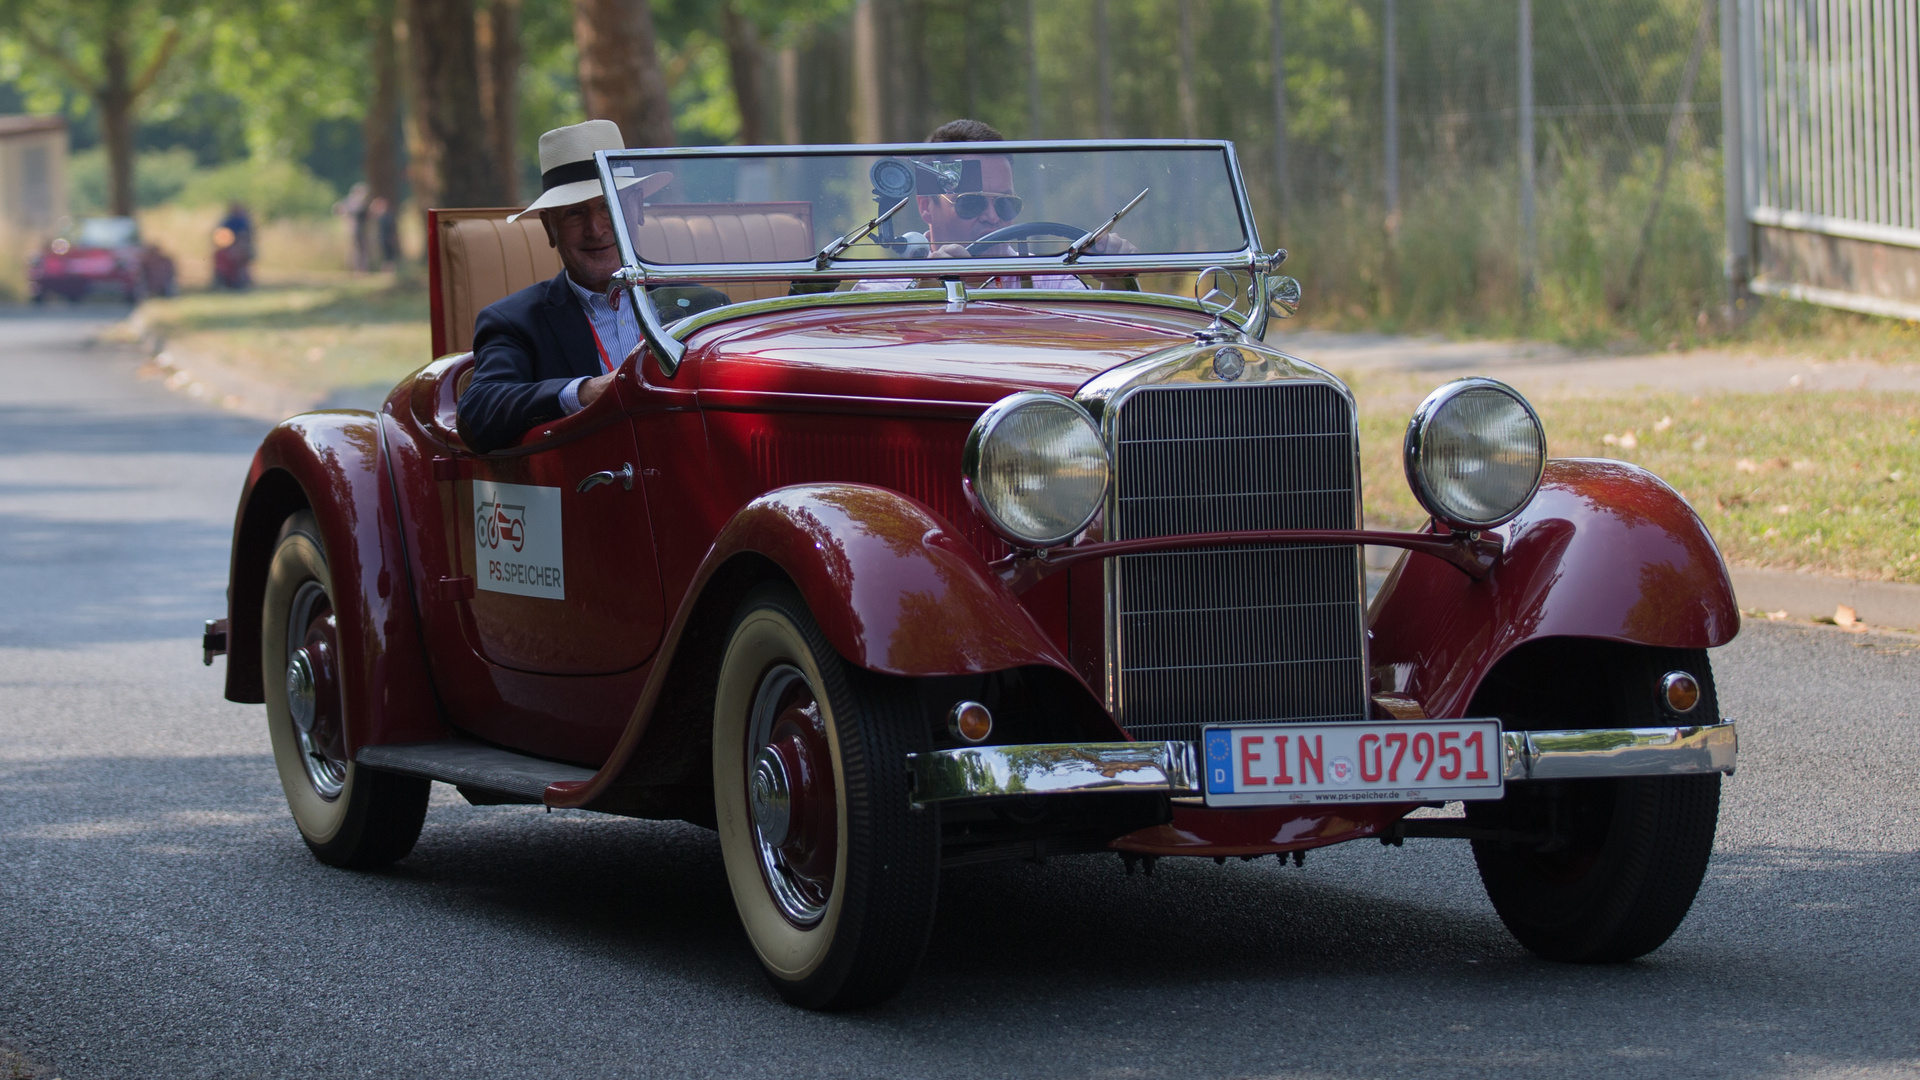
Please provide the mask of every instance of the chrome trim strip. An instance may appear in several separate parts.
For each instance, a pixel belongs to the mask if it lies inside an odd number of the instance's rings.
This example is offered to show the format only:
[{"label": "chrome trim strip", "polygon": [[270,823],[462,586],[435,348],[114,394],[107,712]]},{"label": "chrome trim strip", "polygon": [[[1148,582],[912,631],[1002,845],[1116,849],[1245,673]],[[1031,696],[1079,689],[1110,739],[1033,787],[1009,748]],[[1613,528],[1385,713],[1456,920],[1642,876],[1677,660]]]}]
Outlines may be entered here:
[{"label": "chrome trim strip", "polygon": [[[1196,745],[1185,741],[1158,742],[1061,743],[967,747],[907,755],[915,805],[988,797],[1133,791],[1193,795],[1201,793],[1201,773]],[[1712,724],[1661,728],[1583,729],[1503,732],[1504,778],[1509,781],[1661,776],[1735,772],[1738,725],[1731,719]]]},{"label": "chrome trim strip", "polygon": [[[848,260],[817,270],[813,257],[785,262],[634,264],[628,267],[650,284],[684,282],[749,281],[833,281],[870,278],[983,278],[1028,276],[1039,273],[1108,276],[1199,271],[1215,266],[1244,271],[1261,255],[1252,249],[1221,252],[1143,256],[1089,254],[1069,268],[1036,256],[965,259],[896,259]],[[625,231],[624,224],[616,228],[616,237]]]},{"label": "chrome trim strip", "polygon": [[1200,771],[1193,743],[1160,742],[1067,743],[969,747],[906,755],[913,782],[913,802],[920,805],[963,799],[1021,795],[1137,791],[1191,794],[1199,792]]},{"label": "chrome trim strip", "polygon": [[1508,780],[1546,780],[1734,772],[1737,747],[1737,725],[1732,719],[1711,724],[1675,727],[1503,732],[1506,757],[1505,775]]},{"label": "chrome trim strip", "polygon": [[[674,338],[683,341],[695,332],[710,325],[742,317],[794,309],[911,302],[949,303],[948,291],[940,288],[808,294],[753,300],[712,309],[678,320],[667,329]],[[1162,294],[1115,290],[1020,289],[990,289],[966,288],[964,294],[966,303],[1032,301],[1116,303],[1137,304],[1174,309],[1199,315],[1205,315],[1193,299]]]}]

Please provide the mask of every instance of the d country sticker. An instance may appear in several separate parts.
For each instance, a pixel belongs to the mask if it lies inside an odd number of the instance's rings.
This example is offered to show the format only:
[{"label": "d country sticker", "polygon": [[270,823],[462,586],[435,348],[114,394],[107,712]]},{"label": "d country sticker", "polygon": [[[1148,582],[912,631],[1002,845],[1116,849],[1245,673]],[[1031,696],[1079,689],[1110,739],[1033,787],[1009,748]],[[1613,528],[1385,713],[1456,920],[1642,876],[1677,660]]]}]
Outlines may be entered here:
[{"label": "d country sticker", "polygon": [[481,590],[560,600],[566,598],[561,517],[561,489],[473,480],[476,587]]}]

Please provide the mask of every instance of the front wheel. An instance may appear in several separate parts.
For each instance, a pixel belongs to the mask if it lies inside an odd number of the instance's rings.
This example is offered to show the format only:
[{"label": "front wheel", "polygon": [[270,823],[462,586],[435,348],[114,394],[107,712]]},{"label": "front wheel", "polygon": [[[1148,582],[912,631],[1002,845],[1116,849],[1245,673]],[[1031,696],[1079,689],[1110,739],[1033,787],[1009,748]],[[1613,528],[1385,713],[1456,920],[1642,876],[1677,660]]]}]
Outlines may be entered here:
[{"label": "front wheel", "polygon": [[340,683],[341,665],[348,659],[340,653],[331,579],[315,517],[304,509],[288,518],[281,529],[269,567],[263,610],[261,652],[270,736],[283,789],[302,839],[320,861],[339,867],[372,868],[392,863],[412,851],[422,827],[431,785],[426,780],[363,768],[349,759],[345,736],[345,700]]},{"label": "front wheel", "polygon": [[[1472,849],[1486,892],[1503,923],[1524,947],[1543,958],[1564,962],[1603,963],[1631,960],[1659,948],[1677,929],[1689,911],[1708,866],[1717,827],[1721,776],[1709,774],[1515,783],[1501,802],[1467,803],[1471,823],[1505,831],[1509,838],[1474,840]],[[1707,723],[1719,715],[1705,651],[1647,650],[1616,657],[1608,664],[1615,721],[1622,727],[1676,723],[1658,713],[1654,696],[1662,673],[1680,667],[1694,675],[1704,690],[1696,710]]]},{"label": "front wheel", "polygon": [[789,1003],[816,1009],[852,1008],[889,998],[904,985],[917,965],[931,930],[938,881],[939,833],[937,810],[911,807],[905,757],[927,738],[914,698],[902,685],[847,665],[831,648],[797,591],[780,582],[757,589],[743,602],[732,626],[717,685],[712,751],[717,823],[729,882],[743,925],[771,983]]}]

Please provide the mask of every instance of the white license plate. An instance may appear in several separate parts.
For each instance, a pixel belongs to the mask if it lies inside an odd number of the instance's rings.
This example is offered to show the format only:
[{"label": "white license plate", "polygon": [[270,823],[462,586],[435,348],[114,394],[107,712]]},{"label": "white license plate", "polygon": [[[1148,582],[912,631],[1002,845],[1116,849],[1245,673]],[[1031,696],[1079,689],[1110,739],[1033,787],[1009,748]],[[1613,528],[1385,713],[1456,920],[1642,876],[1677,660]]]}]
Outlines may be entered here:
[{"label": "white license plate", "polygon": [[1223,807],[1326,803],[1501,799],[1504,774],[1499,720],[1451,720],[1259,725],[1205,728],[1202,737],[1206,805]]}]

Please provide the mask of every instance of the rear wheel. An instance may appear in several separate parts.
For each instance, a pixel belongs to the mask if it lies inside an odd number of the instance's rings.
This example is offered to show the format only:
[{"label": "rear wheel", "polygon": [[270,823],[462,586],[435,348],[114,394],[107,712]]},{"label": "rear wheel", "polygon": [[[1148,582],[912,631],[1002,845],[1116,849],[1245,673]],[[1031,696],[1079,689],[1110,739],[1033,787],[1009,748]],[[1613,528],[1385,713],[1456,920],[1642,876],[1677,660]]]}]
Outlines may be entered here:
[{"label": "rear wheel", "polygon": [[345,699],[340,687],[340,655],[331,580],[317,526],[310,511],[300,511],[283,523],[269,568],[263,610],[261,653],[270,734],[282,786],[303,840],[319,860],[338,867],[371,868],[395,862],[410,852],[422,828],[430,782],[364,768],[350,761],[345,742]]},{"label": "rear wheel", "polygon": [[828,644],[798,593],[783,582],[758,589],[741,605],[730,633],[717,688],[713,743],[716,815],[730,887],[745,929],[772,985],[792,1004],[823,1009],[858,1007],[889,997],[903,986],[917,965],[931,929],[938,881],[939,836],[937,811],[911,807],[904,756],[924,742],[926,729],[913,698],[898,684],[847,665]]},{"label": "rear wheel", "polygon": [[[1699,775],[1515,783],[1501,802],[1467,803],[1469,820],[1479,826],[1506,830],[1513,839],[1473,841],[1473,851],[1486,892],[1504,924],[1522,945],[1543,958],[1567,962],[1599,963],[1632,960],[1661,946],[1685,919],[1705,874],[1716,832],[1721,776]],[[1644,650],[1622,651],[1608,658],[1616,726],[1631,727],[1711,722],[1719,717],[1710,668],[1704,650]],[[1691,718],[1663,716],[1656,699],[1661,677],[1670,670],[1685,670],[1696,677],[1703,692]]]}]

